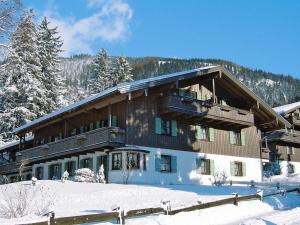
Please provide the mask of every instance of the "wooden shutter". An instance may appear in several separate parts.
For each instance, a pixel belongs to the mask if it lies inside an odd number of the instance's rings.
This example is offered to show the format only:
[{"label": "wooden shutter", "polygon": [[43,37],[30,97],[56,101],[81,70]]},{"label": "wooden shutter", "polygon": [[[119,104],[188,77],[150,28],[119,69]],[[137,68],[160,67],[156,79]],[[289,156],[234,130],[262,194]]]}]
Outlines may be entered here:
[{"label": "wooden shutter", "polygon": [[177,157],[175,156],[171,156],[171,171],[172,173],[176,173],[177,171]]},{"label": "wooden shutter", "polygon": [[196,92],[196,96],[197,100],[202,100],[202,95],[200,91],[198,92]]},{"label": "wooden shutter", "polygon": [[80,161],[80,168],[83,168],[84,167],[84,163],[83,165],[84,161],[82,158]]},{"label": "wooden shutter", "polygon": [[201,167],[202,159],[200,158],[196,158],[196,173],[201,174]]},{"label": "wooden shutter", "polygon": [[173,136],[177,136],[177,121],[175,120],[171,120],[171,135]]},{"label": "wooden shutter", "polygon": [[96,129],[100,128],[100,121],[96,121]]},{"label": "wooden shutter", "polygon": [[114,127],[118,126],[117,125],[117,116],[113,115],[112,118],[111,125]]},{"label": "wooden shutter", "polygon": [[60,162],[58,165],[58,172],[57,176],[58,174],[58,179],[60,179],[62,175],[62,165]]},{"label": "wooden shutter", "polygon": [[292,155],[296,154],[295,153],[295,149],[296,148],[292,147]]},{"label": "wooden shutter", "polygon": [[155,119],[155,133],[157,134],[161,134],[161,118],[157,117]]},{"label": "wooden shutter", "polygon": [[179,95],[180,97],[184,97],[185,93],[185,89],[180,88],[179,91]]},{"label": "wooden shutter", "polygon": [[101,165],[100,166],[100,162],[101,156],[98,156],[96,159],[96,172],[98,172]]},{"label": "wooden shutter", "polygon": [[195,138],[199,140],[201,139],[201,126],[197,125],[195,127]]},{"label": "wooden shutter", "polygon": [[160,154],[156,154],[155,157],[155,171],[160,172],[161,172],[161,155]]},{"label": "wooden shutter", "polygon": [[214,128],[209,128],[209,141],[212,142],[215,140],[215,132]]},{"label": "wooden shutter", "polygon": [[234,132],[233,131],[229,131],[229,143],[231,144],[235,144],[234,136]]},{"label": "wooden shutter", "polygon": [[244,162],[242,162],[242,176],[246,176],[246,163]]},{"label": "wooden shutter", "polygon": [[234,161],[231,161],[230,164],[230,172],[231,176],[235,176],[235,165]]},{"label": "wooden shutter", "polygon": [[286,146],[286,151],[288,155],[291,154],[289,146]]},{"label": "wooden shutter", "polygon": [[244,146],[245,146],[245,134],[242,130],[241,132],[241,145]]},{"label": "wooden shutter", "polygon": [[210,174],[213,175],[215,174],[215,170],[214,161],[213,159],[210,159]]}]

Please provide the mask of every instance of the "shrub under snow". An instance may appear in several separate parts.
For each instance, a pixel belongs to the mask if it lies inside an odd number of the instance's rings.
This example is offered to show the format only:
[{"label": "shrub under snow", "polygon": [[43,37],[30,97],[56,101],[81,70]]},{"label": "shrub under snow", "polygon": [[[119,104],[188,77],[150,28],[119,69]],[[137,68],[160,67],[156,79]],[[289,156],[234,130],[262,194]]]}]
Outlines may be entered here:
[{"label": "shrub under snow", "polygon": [[62,176],[61,179],[61,181],[64,183],[67,179],[68,181],[69,175],[68,171],[65,171]]},{"label": "shrub under snow", "polygon": [[75,181],[77,182],[81,182],[92,183],[96,182],[96,177],[94,172],[88,168],[81,168],[83,169],[79,169],[75,171]]}]

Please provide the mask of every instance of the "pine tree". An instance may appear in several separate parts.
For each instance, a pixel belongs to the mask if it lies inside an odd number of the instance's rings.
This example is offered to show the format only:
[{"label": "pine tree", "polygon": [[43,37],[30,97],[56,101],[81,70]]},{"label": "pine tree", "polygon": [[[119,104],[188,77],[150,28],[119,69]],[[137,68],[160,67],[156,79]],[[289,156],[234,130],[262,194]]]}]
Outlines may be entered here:
[{"label": "pine tree", "polygon": [[123,82],[128,82],[133,81],[133,78],[132,69],[129,63],[126,59],[125,57],[119,57],[117,60],[117,62],[115,74],[114,81],[114,85],[116,85]]},{"label": "pine tree", "polygon": [[59,53],[62,52],[61,48],[63,44],[61,38],[58,34],[57,27],[51,28],[49,26],[50,23],[45,16],[44,18],[39,26],[38,33],[39,55],[40,61],[42,66],[43,80],[43,84],[46,88],[47,106],[48,104],[47,112],[50,112],[62,105],[61,103],[60,96],[64,94],[65,89],[64,86],[65,83],[59,72],[60,72],[59,67],[60,60],[59,59]]},{"label": "pine tree", "polygon": [[92,95],[93,94],[100,92],[112,86],[112,80],[111,75],[112,77],[112,71],[111,62],[108,55],[107,51],[103,48],[97,55],[93,63],[94,68],[93,71],[92,77],[93,77],[89,83],[89,91]]},{"label": "pine tree", "polygon": [[3,76],[2,83],[3,89],[0,96],[1,109],[0,110],[0,133],[3,139],[10,139],[13,137],[12,132],[13,129],[46,113],[46,103],[45,89],[42,83],[42,78],[43,76],[39,56],[37,42],[37,33],[35,25],[33,22],[33,12],[31,10],[23,15],[17,27],[11,38],[10,51],[7,59],[2,67],[1,75]]}]

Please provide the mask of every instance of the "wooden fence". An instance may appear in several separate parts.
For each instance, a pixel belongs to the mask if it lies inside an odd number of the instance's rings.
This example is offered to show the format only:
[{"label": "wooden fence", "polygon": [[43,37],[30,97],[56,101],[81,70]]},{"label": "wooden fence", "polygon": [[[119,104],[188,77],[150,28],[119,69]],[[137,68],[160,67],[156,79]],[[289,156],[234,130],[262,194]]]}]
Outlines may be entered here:
[{"label": "wooden fence", "polygon": [[124,215],[124,218],[120,218],[120,214],[117,212],[111,212],[99,214],[82,215],[78,216],[67,217],[55,218],[55,215],[49,216],[49,221],[27,224],[25,225],[64,225],[81,224],[85,223],[106,221],[113,220],[117,220],[118,223],[121,224],[120,219],[123,220],[123,224],[125,224],[125,218],[139,217],[140,216],[160,213],[164,213],[169,215],[173,215],[182,212],[186,212],[203,209],[219,206],[227,204],[233,204],[238,205],[238,202],[254,199],[258,199],[262,201],[264,197],[266,197],[280,194],[284,194],[288,192],[296,192],[300,193],[300,188],[294,188],[286,191],[280,190],[270,193],[264,195],[256,194],[247,195],[239,196],[237,194],[233,197],[206,203],[199,203],[199,204],[187,207],[171,210],[171,208],[168,209],[160,207],[154,208],[149,208],[139,209],[127,211],[126,215]]}]

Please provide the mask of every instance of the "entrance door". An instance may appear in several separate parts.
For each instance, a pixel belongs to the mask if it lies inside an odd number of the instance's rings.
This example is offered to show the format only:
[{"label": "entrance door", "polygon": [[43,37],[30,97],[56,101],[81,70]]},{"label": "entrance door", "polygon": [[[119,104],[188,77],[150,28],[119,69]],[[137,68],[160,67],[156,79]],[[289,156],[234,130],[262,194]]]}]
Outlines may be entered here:
[{"label": "entrance door", "polygon": [[108,157],[107,155],[104,155],[97,157],[97,172],[98,172],[101,165],[103,164],[104,168],[104,171],[106,182],[108,182],[108,172],[109,170]]}]

